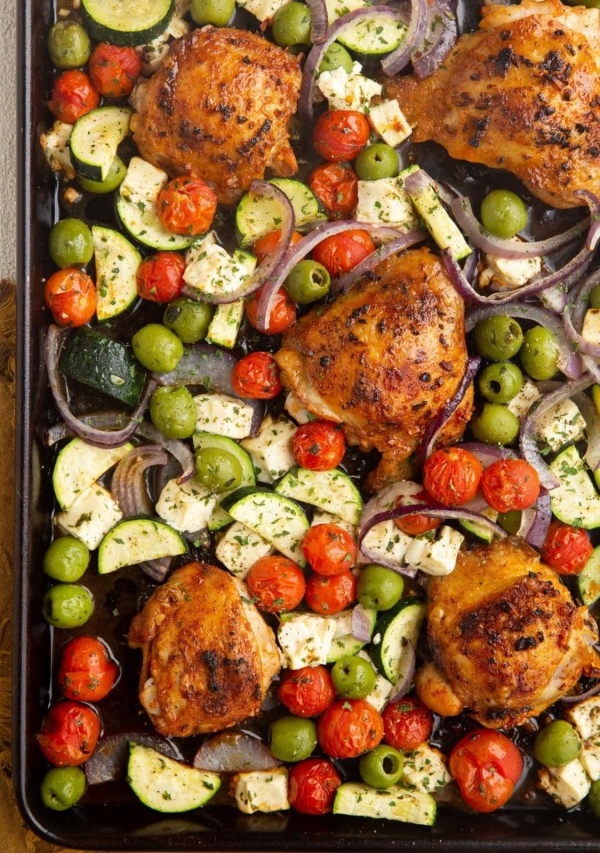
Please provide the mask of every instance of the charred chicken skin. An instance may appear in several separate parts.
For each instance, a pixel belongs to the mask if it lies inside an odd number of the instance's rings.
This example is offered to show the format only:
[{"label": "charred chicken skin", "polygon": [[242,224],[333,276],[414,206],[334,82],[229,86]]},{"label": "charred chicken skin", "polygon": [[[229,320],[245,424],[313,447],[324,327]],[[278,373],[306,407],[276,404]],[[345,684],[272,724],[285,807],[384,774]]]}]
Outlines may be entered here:
[{"label": "charred chicken skin", "polygon": [[462,35],[441,68],[422,81],[413,76],[400,77],[386,83],[387,96],[396,97],[413,129],[413,142],[432,140],[442,145],[453,158],[511,171],[542,201],[557,208],[579,207],[585,202],[574,193],[583,188],[597,193],[600,180],[600,10],[581,6],[567,7],[558,0],[525,0],[519,5],[483,5],[480,27],[475,33]]},{"label": "charred chicken skin", "polygon": [[522,541],[505,539],[460,552],[455,570],[447,576],[430,580],[428,587],[428,637],[433,659],[416,673],[416,690],[425,703],[441,715],[455,715],[466,709],[473,718],[490,729],[523,724],[529,717],[538,715],[575,685],[583,673],[600,674],[600,658],[593,645],[598,639],[598,628],[585,607],[577,607],[555,571],[541,563],[538,554]]},{"label": "charred chicken skin", "polygon": [[[409,474],[408,459],[420,445],[428,427],[457,389],[463,377],[467,361],[464,328],[463,302],[456,292],[440,260],[426,248],[418,248],[392,257],[376,267],[375,272],[329,304],[309,312],[284,335],[281,348],[275,357],[281,369],[283,383],[304,406],[315,415],[343,424],[348,441],[364,450],[377,449],[383,457],[369,480],[373,491]],[[444,429],[440,440],[450,444],[461,437],[472,410],[472,390],[470,388]]]},{"label": "charred chicken skin", "polygon": [[258,713],[270,684],[280,670],[280,660],[274,635],[252,603],[244,584],[226,571],[206,563],[190,563],[174,572],[169,580],[154,591],[142,610],[132,621],[128,637],[129,645],[143,651],[139,693],[141,702],[158,732],[168,736],[186,736],[228,728]]},{"label": "charred chicken skin", "polygon": [[160,70],[149,79],[138,84],[131,98],[136,112],[132,120],[134,139],[141,156],[171,176],[187,174],[202,178],[213,187],[220,203],[234,204],[255,179],[263,178],[268,168],[277,176],[288,176],[298,171],[295,156],[289,142],[288,123],[296,108],[301,77],[298,59],[257,34],[234,29],[205,26],[197,29],[175,41]]}]

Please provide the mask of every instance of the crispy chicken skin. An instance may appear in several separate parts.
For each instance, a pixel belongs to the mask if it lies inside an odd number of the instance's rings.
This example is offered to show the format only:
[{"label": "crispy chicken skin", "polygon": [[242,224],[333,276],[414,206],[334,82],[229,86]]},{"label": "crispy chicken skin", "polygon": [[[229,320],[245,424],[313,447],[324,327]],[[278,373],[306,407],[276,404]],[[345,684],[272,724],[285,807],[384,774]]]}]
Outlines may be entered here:
[{"label": "crispy chicken skin", "polygon": [[486,727],[497,728],[523,724],[530,716],[538,715],[573,687],[582,674],[599,673],[600,659],[592,644],[598,640],[597,626],[585,607],[577,607],[555,571],[544,565],[536,552],[520,540],[505,539],[460,552],[455,570],[447,576],[430,580],[428,587],[428,637],[433,660],[416,673],[416,689],[421,699],[441,715],[455,715],[465,708],[473,718]]},{"label": "crispy chicken skin", "polygon": [[386,83],[386,95],[396,98],[413,128],[413,142],[432,140],[442,145],[452,157],[511,171],[541,200],[557,208],[578,207],[585,203],[573,193],[583,188],[597,193],[600,183],[600,10],[578,6],[571,8],[556,0],[525,0],[519,5],[483,5],[479,31],[461,37],[441,68],[420,82],[413,76],[400,77]]},{"label": "crispy chicken skin", "polygon": [[244,584],[224,570],[208,564],[192,562],[175,571],[167,582],[157,588],[131,623],[128,639],[129,646],[142,649],[143,655],[139,690],[140,700],[156,729],[166,736],[186,736],[228,728],[258,713],[270,684],[280,669],[280,660],[273,632],[251,602]]},{"label": "crispy chicken skin", "polygon": [[[317,415],[343,424],[348,441],[366,450],[376,448],[383,456],[368,485],[375,490],[408,474],[407,460],[419,446],[429,425],[460,384],[467,362],[464,328],[463,302],[454,289],[440,260],[426,248],[419,248],[391,257],[376,268],[375,272],[327,305],[310,311],[284,334],[281,349],[274,355],[281,369],[283,383],[306,408]],[[444,430],[441,441],[450,443],[460,438],[473,408],[470,388]]]},{"label": "crispy chicken skin", "polygon": [[187,174],[203,178],[214,188],[220,202],[227,204],[235,203],[254,179],[263,178],[268,167],[278,176],[289,176],[297,171],[296,159],[289,142],[288,125],[290,117],[295,113],[301,77],[298,59],[257,34],[234,29],[205,26],[194,30],[174,42],[160,70],[149,79],[138,84],[131,98],[136,112],[131,122],[135,142],[142,157],[172,176]]}]

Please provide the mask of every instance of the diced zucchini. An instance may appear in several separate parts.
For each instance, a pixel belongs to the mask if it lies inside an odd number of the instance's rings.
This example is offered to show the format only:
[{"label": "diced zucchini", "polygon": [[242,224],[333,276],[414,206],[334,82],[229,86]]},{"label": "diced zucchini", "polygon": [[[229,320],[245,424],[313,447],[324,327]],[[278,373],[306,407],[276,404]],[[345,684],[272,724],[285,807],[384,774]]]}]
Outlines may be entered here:
[{"label": "diced zucchini", "polygon": [[188,550],[186,541],[178,532],[163,522],[149,518],[135,518],[124,520],[116,524],[105,536],[100,544],[98,555],[98,574],[107,574],[123,567],[169,556],[176,556],[184,553]]},{"label": "diced zucchini", "polygon": [[128,442],[120,446],[108,448],[97,447],[87,443],[82,439],[77,437],[70,440],[60,451],[56,459],[53,471],[53,485],[56,498],[62,509],[68,509],[79,496],[84,491],[90,487],[122,458],[133,449],[133,445]]},{"label": "diced zucchini", "polygon": [[359,18],[351,27],[345,28],[339,35],[337,39],[344,46],[355,53],[366,55],[382,56],[396,49],[404,39],[407,28],[405,24],[400,21],[387,17],[382,18],[373,14],[369,15],[368,6],[364,18]]},{"label": "diced zucchini", "polygon": [[420,600],[413,598],[401,599],[393,608],[379,614],[370,646],[370,652],[374,662],[380,672],[392,683],[396,683],[407,668],[412,654],[410,645],[415,647],[426,612],[426,605]]},{"label": "diced zucchini", "polygon": [[310,526],[317,526],[321,524],[334,524],[345,530],[356,540],[357,534],[357,527],[334,514],[318,508],[315,508]]},{"label": "diced zucchini", "polygon": [[198,432],[208,432],[234,439],[241,439],[246,437],[250,434],[254,411],[250,405],[239,399],[216,393],[202,393],[194,397],[197,413],[197,424],[196,428]]},{"label": "diced zucchini", "polygon": [[217,503],[217,497],[193,478],[180,484],[174,479],[169,480],[164,487],[155,506],[156,514],[165,522],[178,531],[192,533],[205,529]]},{"label": "diced zucchini", "polygon": [[335,469],[324,471],[315,471],[300,467],[296,467],[283,477],[275,487],[277,493],[298,501],[318,507],[338,516],[354,526],[358,524],[362,510],[362,498],[356,486],[349,476],[339,469]]},{"label": "diced zucchini", "polygon": [[600,546],[597,546],[592,553],[581,572],[578,574],[577,579],[578,592],[584,605],[591,607],[600,597]]},{"label": "diced zucchini", "polygon": [[549,492],[550,496],[552,512],[559,520],[576,527],[581,527],[585,529],[592,529],[600,527],[600,496],[594,486],[577,448],[573,445],[566,448],[550,463],[550,470],[558,478],[560,485]]},{"label": "diced zucchini", "polygon": [[218,540],[215,549],[215,555],[231,573],[243,580],[256,561],[272,553],[274,549],[271,544],[240,522],[235,522],[229,525]]},{"label": "diced zucchini", "polygon": [[381,818],[422,825],[434,825],[436,816],[436,803],[431,795],[415,791],[410,791],[397,785],[392,786],[384,790],[379,790],[362,783],[347,782],[338,787],[333,806],[333,813],[372,818]]},{"label": "diced zucchini", "polygon": [[[468,519],[462,519],[458,521],[462,528],[486,542],[490,543],[493,538],[493,532],[490,528],[479,522]],[[480,514],[495,522],[498,516],[498,512],[491,507],[487,507],[480,511]]]},{"label": "diced zucchini", "polygon": [[409,181],[405,185],[405,189],[411,199],[414,206],[422,218],[427,229],[438,246],[442,249],[448,249],[455,260],[460,260],[468,256],[472,251],[457,225],[443,205],[431,179],[422,180],[426,175],[420,169],[420,174]]},{"label": "diced zucchini", "polygon": [[136,278],[136,274],[141,262],[141,256],[137,249],[120,233],[112,229],[96,225],[91,227],[94,249],[94,256],[97,297],[96,315],[99,321],[109,320],[129,309],[138,297]]},{"label": "diced zucchini", "polygon": [[[281,227],[282,215],[278,201],[253,194],[249,192],[244,195],[237,206],[235,222],[239,240],[242,248],[246,248],[252,245],[260,238]],[[290,201],[294,210],[296,228],[300,228],[308,223],[321,219],[326,219],[325,215],[321,212],[317,198],[308,186],[299,181],[285,178],[274,178],[270,182],[284,192]]]},{"label": "diced zucchini", "polygon": [[336,620],[332,617],[327,617],[312,613],[299,613],[286,613],[280,623],[277,633],[277,639],[285,660],[285,665],[291,669],[299,669],[305,666],[325,665],[328,661],[328,656],[336,629]]},{"label": "diced zucchini", "polygon": [[230,349],[234,347],[236,343],[238,334],[244,318],[245,308],[245,301],[241,299],[230,303],[222,303],[216,306],[214,313],[209,326],[205,340],[208,343]]},{"label": "diced zucchini", "polygon": [[71,133],[69,142],[72,162],[79,175],[93,181],[104,181],[117,154],[118,146],[128,134],[132,109],[128,107],[102,106],[85,113],[75,124]]},{"label": "diced zucchini", "polygon": [[[352,634],[352,610],[347,610],[339,613],[332,616],[336,623],[336,629],[327,656],[327,663],[333,663],[347,655],[351,656],[357,654],[366,644],[366,642],[355,638]],[[365,608],[364,612],[370,623],[372,632],[374,630],[378,612],[372,609]]]},{"label": "diced zucchini", "polygon": [[283,415],[277,416],[267,415],[263,420],[257,436],[242,440],[241,445],[249,453],[256,470],[256,477],[261,482],[273,484],[296,465],[292,447],[292,440],[297,428],[295,424]]},{"label": "diced zucchini", "polygon": [[233,775],[231,781],[231,791],[238,809],[245,814],[252,814],[257,812],[266,813],[290,809],[290,804],[288,798],[288,771],[286,767],[280,766],[269,770],[241,772]]},{"label": "diced zucchini", "polygon": [[97,549],[104,537],[123,516],[120,508],[108,490],[96,483],[78,493],[77,497],[70,503],[69,508],[58,513],[55,517],[55,523],[63,533],[73,535],[81,541],[91,550]]},{"label": "diced zucchini", "polygon": [[220,788],[221,778],[218,774],[201,770],[182,763],[151,748],[134,742],[129,743],[130,752],[127,770],[127,781],[143,804],[159,812],[174,813],[188,811],[205,805]]}]

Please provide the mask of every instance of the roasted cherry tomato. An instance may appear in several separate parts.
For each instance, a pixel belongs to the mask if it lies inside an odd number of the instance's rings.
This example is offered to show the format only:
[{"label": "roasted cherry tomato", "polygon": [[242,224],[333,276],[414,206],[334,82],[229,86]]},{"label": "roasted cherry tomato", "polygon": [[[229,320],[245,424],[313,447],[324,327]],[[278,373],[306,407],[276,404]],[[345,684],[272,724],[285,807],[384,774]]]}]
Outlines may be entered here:
[{"label": "roasted cherry tomato", "polygon": [[328,161],[333,162],[353,160],[368,142],[370,134],[370,125],[365,115],[361,112],[350,110],[327,110],[317,120],[313,129],[313,143],[318,154]]},{"label": "roasted cherry tomato", "polygon": [[44,291],[45,302],[51,312],[56,323],[62,326],[76,327],[84,325],[91,320],[95,313],[97,301],[97,293],[95,285],[91,277],[77,268],[70,267],[53,273],[47,280]]},{"label": "roasted cherry tomato", "polygon": [[323,206],[331,220],[350,218],[358,202],[358,178],[353,168],[349,164],[335,163],[327,163],[319,166],[309,175],[308,184]]},{"label": "roasted cherry tomato", "polygon": [[95,86],[102,96],[113,98],[125,97],[130,94],[142,70],[142,63],[139,53],[132,47],[122,47],[105,43],[100,43],[94,48],[89,61],[89,70],[90,76]]},{"label": "roasted cherry tomato", "polygon": [[523,768],[522,754],[516,745],[504,735],[496,731],[481,728],[469,733],[458,742],[451,752],[449,759],[449,768],[457,783],[462,797],[466,804],[478,812],[491,812],[503,806],[511,797],[515,786],[521,776]]},{"label": "roasted cherry tomato", "polygon": [[302,551],[312,569],[318,574],[325,576],[335,575],[352,568],[357,557],[358,549],[355,541],[351,534],[339,525],[331,523],[313,525],[305,534],[302,541]]},{"label": "roasted cherry tomato", "polygon": [[306,591],[305,595],[306,601],[311,610],[321,615],[332,615],[343,610],[351,604],[356,598],[356,579],[350,570],[345,570],[335,575],[331,576],[320,575],[315,573],[310,575],[306,583]]},{"label": "roasted cherry tomato", "polygon": [[367,231],[358,229],[344,232],[327,237],[315,247],[312,253],[313,259],[323,265],[328,271],[332,277],[341,275],[351,270],[375,250],[375,246],[371,237]]},{"label": "roasted cherry tomato", "polygon": [[433,724],[433,713],[419,698],[413,695],[408,695],[397,701],[388,703],[382,714],[384,726],[384,741],[398,750],[413,750],[428,739],[431,733]]},{"label": "roasted cherry tomato", "polygon": [[159,193],[156,204],[157,214],[163,226],[172,233],[188,236],[199,236],[204,234],[210,229],[217,207],[217,196],[208,184],[203,179],[185,176],[181,176],[170,180]]},{"label": "roasted cherry tomato", "polygon": [[331,812],[336,791],[342,780],[331,762],[323,758],[308,758],[294,765],[289,771],[288,784],[288,798],[291,806],[301,814],[319,815]]},{"label": "roasted cherry tomato", "polygon": [[[259,263],[261,263],[276,250],[281,236],[281,229],[277,229],[258,239],[253,245],[253,251]],[[293,231],[290,242],[290,247],[294,246],[303,236],[297,231]]]},{"label": "roasted cherry tomato", "polygon": [[449,507],[462,505],[474,497],[478,490],[483,470],[482,465],[472,452],[458,446],[452,446],[435,450],[426,461],[423,467],[423,485],[432,498]]},{"label": "roasted cherry tomato", "polygon": [[375,747],[381,742],[384,731],[383,721],[380,713],[364,699],[339,699],[331,705],[318,720],[317,729],[319,743],[324,752],[331,757],[339,759],[354,758]]},{"label": "roasted cherry tomato", "polygon": [[181,294],[184,284],[183,276],[186,266],[184,258],[176,252],[160,252],[143,260],[138,269],[136,276],[136,281],[138,293],[143,298],[153,302],[162,303],[170,302]]},{"label": "roasted cherry tomato", "polygon": [[[417,514],[393,519],[396,526],[409,536],[417,536],[421,534],[435,529],[442,523],[441,519],[435,518],[422,514]],[[401,497],[396,501],[395,506],[403,506],[416,505],[433,501],[424,489],[421,492],[414,496]]]},{"label": "roasted cherry tomato", "polygon": [[233,390],[242,397],[253,399],[270,399],[275,397],[281,392],[283,387],[280,380],[278,366],[272,355],[266,352],[256,351],[241,358],[236,364],[232,372],[231,381]]},{"label": "roasted cherry tomato", "polygon": [[[284,331],[296,321],[296,306],[289,296],[286,290],[282,287],[278,292],[275,297],[267,329],[267,333],[272,334],[277,334]],[[257,327],[257,304],[260,291],[257,291],[248,298],[245,306],[247,318],[250,324],[255,328]]]},{"label": "roasted cherry tomato", "polygon": [[581,528],[576,528],[553,519],[550,524],[545,540],[542,546],[541,553],[544,562],[561,574],[578,574],[584,567],[593,552],[593,546],[588,532]]},{"label": "roasted cherry tomato", "polygon": [[346,448],[345,436],[342,427],[329,421],[319,420],[313,420],[299,426],[292,439],[292,449],[296,462],[302,467],[318,471],[332,470],[343,460]]},{"label": "roasted cherry tomato", "polygon": [[488,504],[500,513],[526,509],[534,504],[540,494],[540,482],[536,469],[524,460],[509,458],[497,460],[484,470],[480,484],[483,495]]},{"label": "roasted cherry tomato", "polygon": [[265,611],[275,613],[291,610],[298,606],[304,597],[306,585],[304,574],[299,566],[289,558],[279,555],[269,555],[260,559],[253,564],[245,579],[246,585],[255,599],[258,608]]},{"label": "roasted cherry tomato", "polygon": [[52,706],[43,721],[41,732],[37,738],[41,750],[48,761],[56,766],[76,766],[86,761],[93,752],[100,734],[100,724],[98,716],[92,708],[79,702],[64,700]]},{"label": "roasted cherry tomato", "polygon": [[62,693],[66,698],[87,701],[98,701],[106,697],[113,687],[119,671],[117,665],[110,657],[107,649],[101,641],[92,637],[81,636],[74,638],[67,643],[62,651],[58,677],[58,683]]},{"label": "roasted cherry tomato", "polygon": [[284,672],[278,693],[279,699],[292,714],[302,717],[311,717],[319,715],[329,707],[335,699],[336,693],[329,670],[322,665],[306,666],[296,670],[288,670]]},{"label": "roasted cherry tomato", "polygon": [[54,117],[59,120],[68,124],[74,124],[79,118],[97,107],[100,101],[100,97],[89,76],[83,71],[74,69],[66,71],[57,78],[53,87],[51,99],[48,103],[48,107]]}]

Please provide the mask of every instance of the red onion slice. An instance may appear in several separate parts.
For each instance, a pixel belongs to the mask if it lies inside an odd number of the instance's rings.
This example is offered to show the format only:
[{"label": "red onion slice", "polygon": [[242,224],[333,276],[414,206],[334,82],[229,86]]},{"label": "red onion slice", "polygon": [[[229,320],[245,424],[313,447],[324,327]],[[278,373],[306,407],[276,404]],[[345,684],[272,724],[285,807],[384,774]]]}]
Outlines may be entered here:
[{"label": "red onion slice", "polygon": [[346,292],[358,281],[373,270],[376,266],[392,255],[399,253],[422,241],[427,238],[427,232],[422,229],[413,229],[405,234],[379,246],[376,250],[347,273],[331,281],[331,290],[334,294]]},{"label": "red onion slice", "polygon": [[600,678],[592,687],[579,694],[570,694],[560,697],[560,702],[564,704],[576,704],[597,695],[600,691]]},{"label": "red onion slice", "polygon": [[312,44],[320,44],[326,37],[328,29],[328,15],[325,0],[306,0],[306,3],[310,10],[311,14],[311,29],[310,38]]},{"label": "red onion slice", "polygon": [[151,578],[157,582],[163,582],[166,576],[172,563],[173,557],[164,557],[153,560],[143,562],[139,564],[140,569]]},{"label": "red onion slice", "polygon": [[397,49],[385,57],[381,63],[382,71],[388,76],[394,76],[404,69],[412,59],[412,55],[423,43],[427,29],[428,19],[428,0],[411,0],[411,12],[408,27],[403,40]]},{"label": "red onion slice", "polygon": [[582,393],[577,395],[573,398],[579,409],[586,423],[586,431],[587,445],[584,457],[586,463],[591,470],[595,471],[600,464],[600,419],[596,407],[590,398],[586,394]]},{"label": "red onion slice", "polygon": [[372,623],[370,619],[367,615],[364,607],[359,603],[353,608],[352,612],[351,633],[354,638],[362,642],[368,643],[371,639],[372,635]]},{"label": "red onion slice", "polygon": [[193,762],[194,767],[201,770],[219,773],[234,773],[261,770],[266,770],[276,767],[279,763],[264,743],[256,737],[247,733],[234,731],[224,731],[205,741],[196,753]]},{"label": "red onion slice", "polygon": [[399,702],[409,691],[413,682],[416,666],[416,652],[414,643],[407,641],[404,647],[404,659],[406,664],[404,672],[400,673],[399,677],[393,686],[388,698],[389,703]]},{"label": "red onion slice", "polygon": [[423,463],[432,453],[436,442],[440,433],[454,413],[463,399],[479,367],[481,360],[478,356],[468,358],[464,374],[459,385],[451,399],[447,402],[428,427],[419,451]]},{"label": "red onion slice", "polygon": [[522,516],[522,523],[517,535],[521,536],[531,545],[537,548],[541,548],[546,538],[552,515],[550,497],[546,491],[542,490],[534,507],[523,511]]},{"label": "red onion slice", "polygon": [[159,445],[144,445],[133,449],[116,464],[111,483],[111,490],[125,517],[144,515],[150,516],[154,514],[154,509],[147,492],[145,480],[145,472],[148,467],[167,464],[167,454]]},{"label": "red onion slice", "polygon": [[486,468],[500,459],[516,458],[517,454],[512,449],[500,446],[492,445],[487,445],[481,442],[471,441],[473,442],[461,442],[461,447],[467,450],[477,457],[483,467]]},{"label": "red onion slice", "polygon": [[458,33],[458,24],[453,5],[446,0],[432,0],[428,8],[427,28],[425,38],[412,54],[412,65],[415,76],[420,79],[430,76],[444,62],[455,43]]},{"label": "red onion slice", "polygon": [[589,296],[594,287],[600,282],[600,270],[597,269],[585,278],[576,289],[572,292],[564,310],[563,319],[565,331],[569,339],[580,352],[597,360],[600,359],[600,345],[589,341],[581,335],[583,324],[588,305]]},{"label": "red onion slice", "polygon": [[183,756],[173,743],[160,735],[152,733],[134,732],[124,732],[105,736],[100,739],[92,755],[88,758],[83,766],[88,784],[93,785],[117,780],[125,777],[126,772],[129,749],[129,743],[134,742],[153,749],[175,760],[183,760]]},{"label": "red onion slice", "polygon": [[145,421],[138,425],[136,433],[147,440],[162,447],[179,462],[182,472],[177,479],[177,483],[180,484],[190,479],[195,474],[195,457],[187,443],[181,440],[166,439],[152,424]]}]

